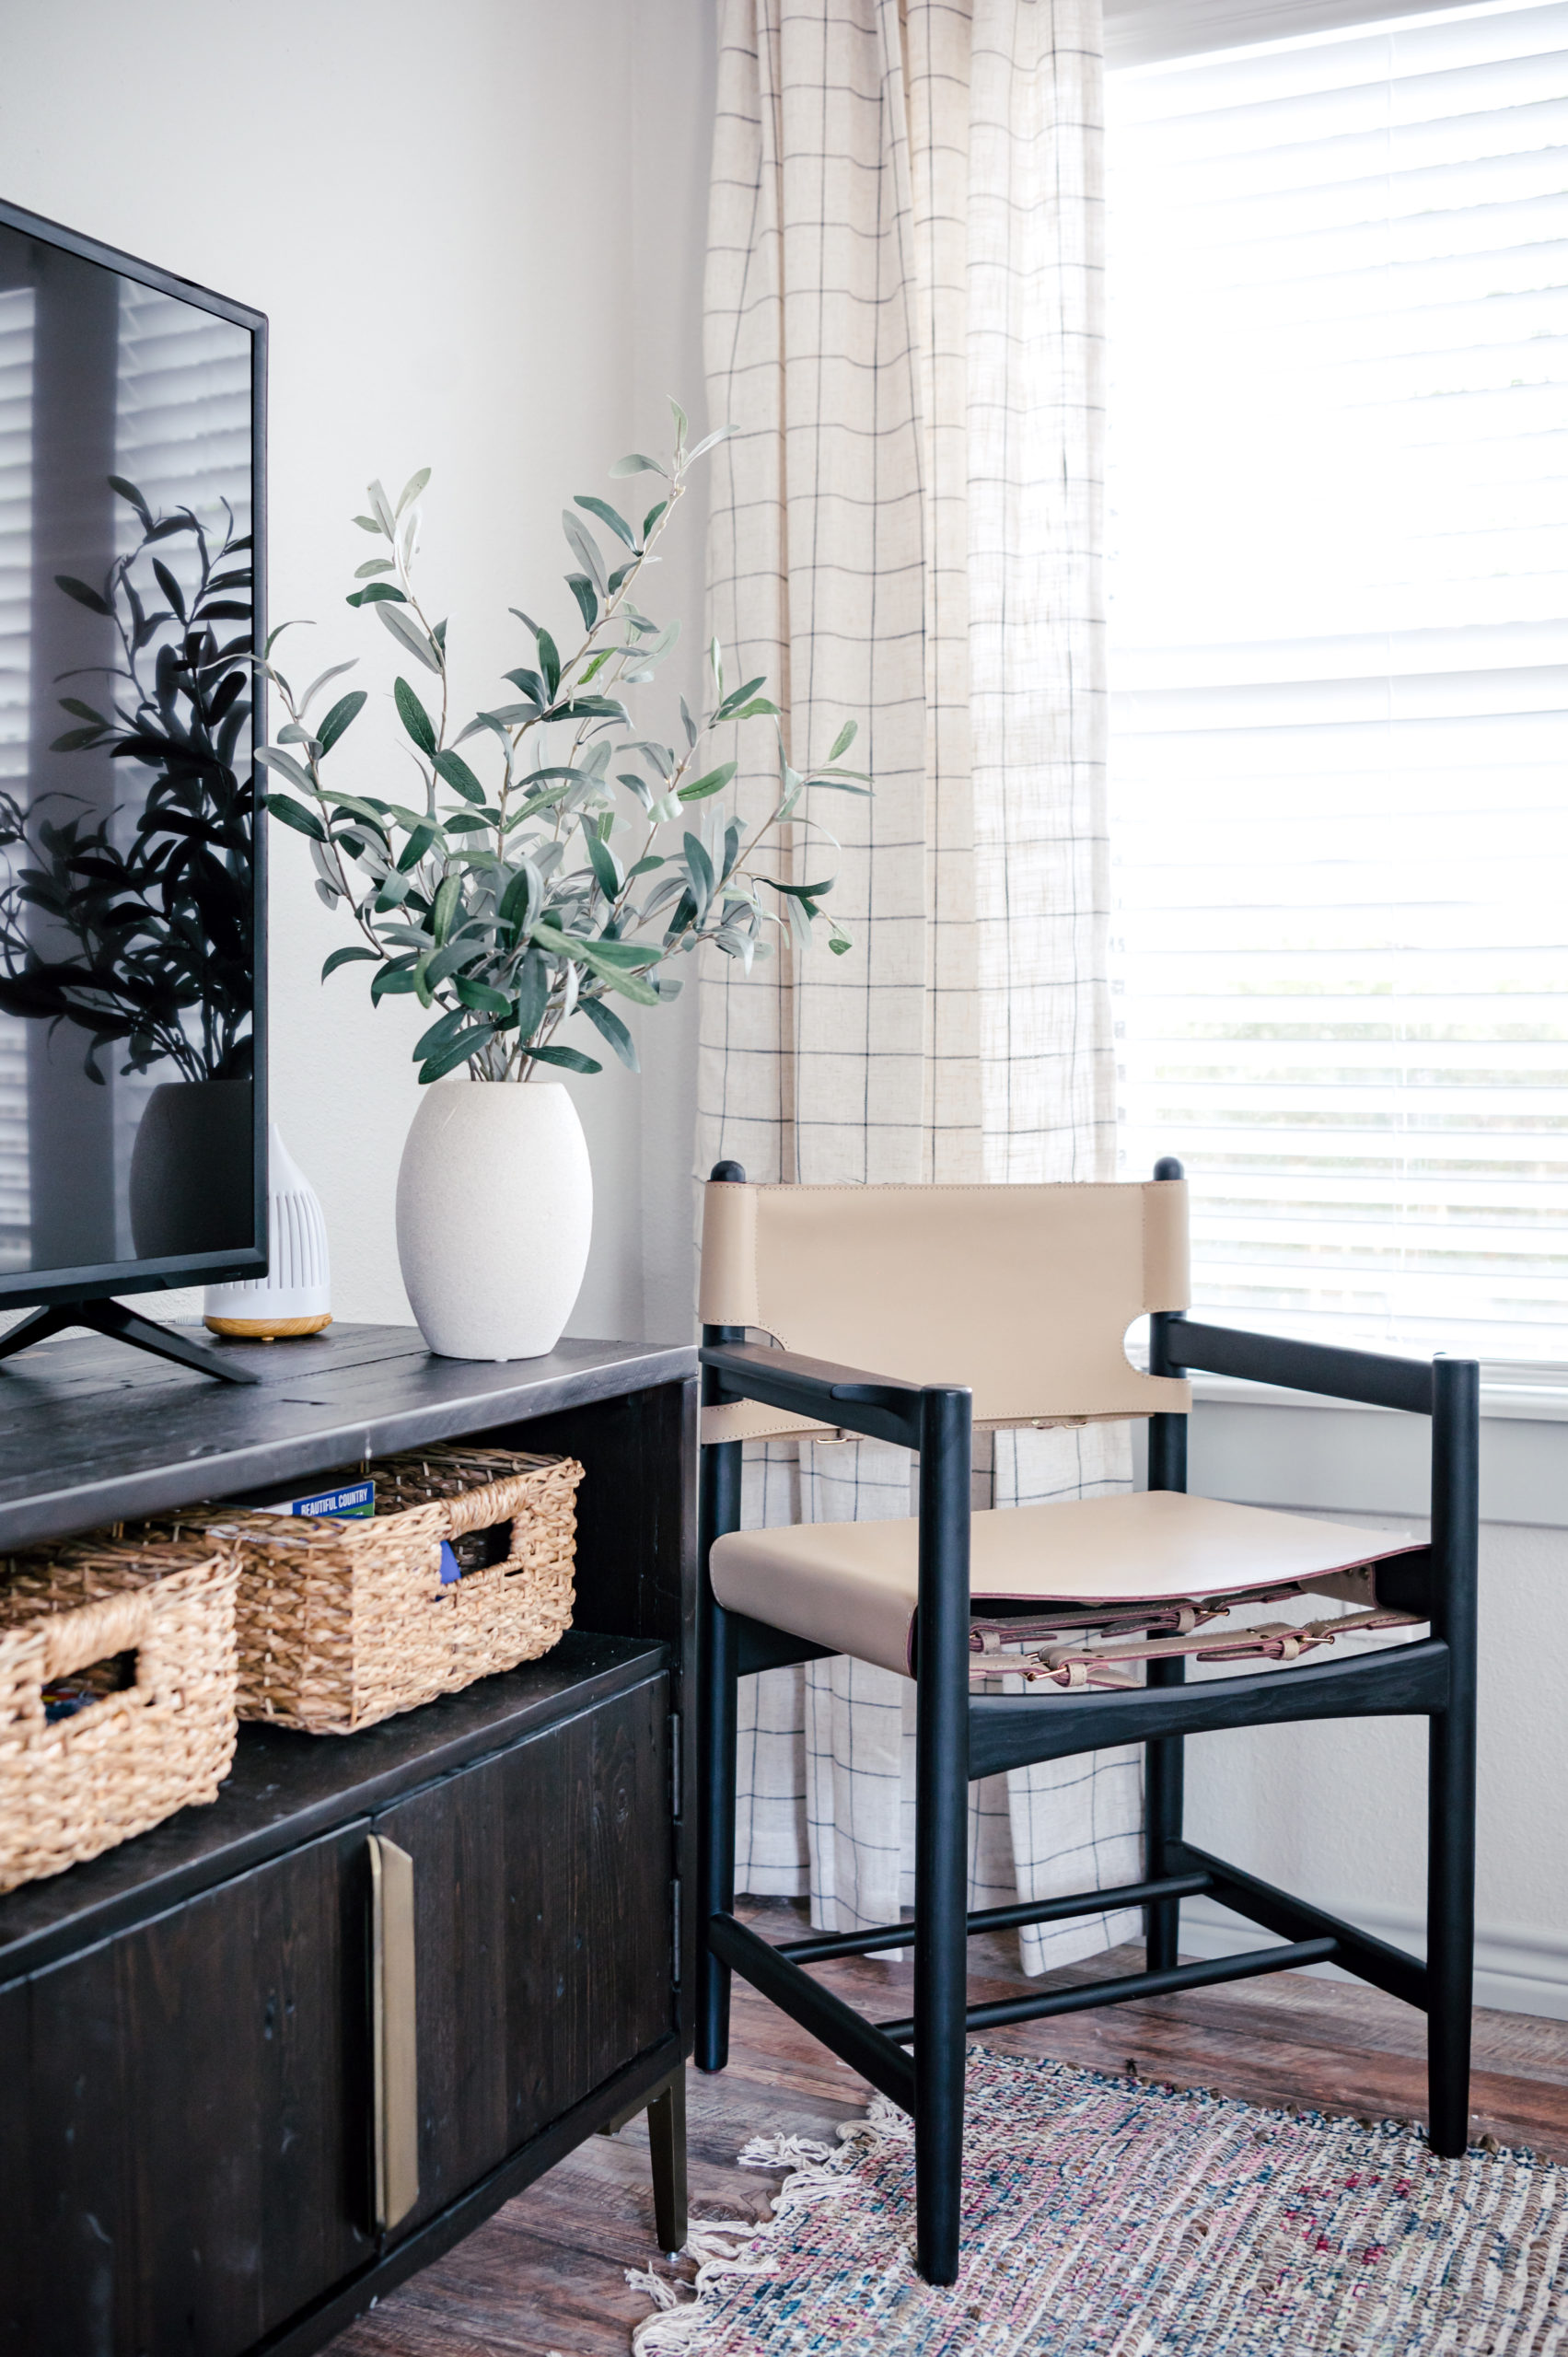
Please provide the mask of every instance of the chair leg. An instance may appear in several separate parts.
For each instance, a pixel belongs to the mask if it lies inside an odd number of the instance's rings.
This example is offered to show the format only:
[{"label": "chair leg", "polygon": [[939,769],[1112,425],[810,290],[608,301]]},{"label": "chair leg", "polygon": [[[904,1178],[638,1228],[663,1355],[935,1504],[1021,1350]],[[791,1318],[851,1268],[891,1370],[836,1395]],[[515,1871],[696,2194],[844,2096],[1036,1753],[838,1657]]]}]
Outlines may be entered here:
[{"label": "chair leg", "polygon": [[958,2269],[966,2049],[966,1896],[968,1781],[949,1780],[945,1788],[922,1799],[921,1840],[927,1870],[917,1875],[914,1993],[915,2146],[917,2201],[917,2264],[923,2276],[935,2286],[953,2283]]},{"label": "chair leg", "polygon": [[933,2285],[951,2285],[958,2272],[966,2049],[970,1469],[969,1394],[928,1393],[921,1461],[921,1568],[919,1628],[916,1828],[916,1925],[913,2016],[914,2108],[918,2269]]},{"label": "chair leg", "polygon": [[689,2232],[685,2068],[675,2073],[646,2107],[658,2248],[668,2258],[674,2258],[685,2246]]},{"label": "chair leg", "polygon": [[1433,2150],[1446,2158],[1462,2156],[1468,2142],[1474,1927],[1477,1597],[1479,1517],[1479,1365],[1474,1362],[1438,1358],[1433,1363],[1432,1516],[1433,1633],[1449,1647],[1448,1708],[1430,1720],[1427,1955],[1429,2139]]},{"label": "chair leg", "polygon": [[[1145,1874],[1152,1880],[1171,1872],[1170,1852],[1182,1835],[1184,1795],[1184,1741],[1179,1736],[1145,1744],[1144,1812]],[[1149,1970],[1167,1970],[1179,1963],[1180,1900],[1164,1898],[1146,1908],[1146,1964]],[[1166,1688],[1184,1682],[1186,1663],[1179,1657],[1153,1660],[1148,1666],[1148,1685]]]},{"label": "chair leg", "polygon": [[[1150,1742],[1144,1746],[1145,1875],[1152,1880],[1170,1874],[1172,1847],[1181,1839],[1183,1820],[1184,1748],[1180,1736]],[[1187,1487],[1188,1422],[1185,1413],[1157,1413],[1149,1420],[1148,1484],[1151,1491],[1184,1492]],[[1151,1971],[1176,1968],[1179,1956],[1179,1900],[1161,1900],[1145,1909],[1146,1964]],[[1164,1376],[1174,1373],[1168,1354],[1169,1313],[1156,1312],[1150,1320],[1150,1372]],[[1149,1662],[1145,1680],[1150,1687],[1169,1687],[1185,1682],[1185,1663],[1179,1656]],[[1156,1163],[1154,1175],[1157,1181],[1180,1181],[1181,1163],[1169,1156]]]},{"label": "chair leg", "polygon": [[695,2062],[705,2073],[720,2072],[728,2061],[731,1968],[710,1951],[706,1927],[713,1914],[734,1910],[737,1747],[738,1685],[732,1628],[728,1615],[714,1604],[706,1617],[708,1639],[702,1655],[702,1782],[699,1818],[699,1921],[697,1960]]},{"label": "chair leg", "polygon": [[[714,1913],[733,1911],[735,1891],[735,1828],[738,1679],[733,1623],[713,1596],[706,1558],[715,1538],[739,1529],[741,1515],[742,1446],[737,1441],[705,1446],[701,1465],[697,1640],[699,1712],[698,1926],[696,1941],[695,2061],[707,2073],[722,2070],[727,2061],[731,1970],[708,1948],[707,1925]],[[705,1340],[734,1340],[728,1329],[704,1329]]]},{"label": "chair leg", "polygon": [[1462,1704],[1430,1721],[1429,1770],[1429,1860],[1427,1932],[1429,2109],[1429,2140],[1434,2151],[1446,2157],[1461,2157],[1469,2142],[1471,2016],[1473,1990],[1475,1753],[1473,1707]]}]

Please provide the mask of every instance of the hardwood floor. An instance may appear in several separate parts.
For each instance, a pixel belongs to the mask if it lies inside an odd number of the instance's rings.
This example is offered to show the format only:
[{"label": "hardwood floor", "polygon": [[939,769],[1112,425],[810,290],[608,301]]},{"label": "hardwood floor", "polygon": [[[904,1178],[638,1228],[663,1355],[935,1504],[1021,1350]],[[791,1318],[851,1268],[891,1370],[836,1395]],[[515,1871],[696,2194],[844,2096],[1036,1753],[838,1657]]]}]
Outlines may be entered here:
[{"label": "hardwood floor", "polygon": [[[645,2131],[640,2120],[613,2139],[595,2138],[443,2259],[412,2281],[332,2343],[331,2357],[626,2357],[629,2328],[649,2304],[623,2282],[624,2268],[646,2266],[654,2246]],[[1272,2103],[1293,2102],[1363,2115],[1423,2117],[1424,2023],[1411,2011],[1371,1990],[1296,1975],[1283,1976],[992,2032],[989,2045]],[[759,2132],[831,2137],[836,2124],[865,2108],[865,2084],[802,2031],[737,1981],[731,2063],[721,2076],[689,2075],[692,2211],[697,2218],[763,2218],[778,2177],[736,2166],[738,2149]],[[1478,2010],[1473,2091],[1475,2131],[1568,2160],[1568,2023]],[[864,1958],[822,1970],[842,1994],[881,2010],[908,1997],[910,1968]],[[1007,1995],[1022,1980],[1011,1941],[971,1944],[971,2002]],[[1125,1947],[1051,1976],[1062,1983],[1143,1968],[1142,1947]],[[777,1901],[750,1910],[750,1920],[770,1937],[798,1936],[803,1910]]]}]

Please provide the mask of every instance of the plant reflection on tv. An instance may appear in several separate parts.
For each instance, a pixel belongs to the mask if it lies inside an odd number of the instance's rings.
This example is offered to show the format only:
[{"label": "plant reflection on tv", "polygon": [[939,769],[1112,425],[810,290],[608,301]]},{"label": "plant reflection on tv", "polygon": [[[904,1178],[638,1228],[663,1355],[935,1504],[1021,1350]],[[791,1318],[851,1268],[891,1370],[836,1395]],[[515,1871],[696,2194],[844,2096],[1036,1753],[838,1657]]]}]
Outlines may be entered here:
[{"label": "plant reflection on tv", "polygon": [[[55,576],[61,592],[113,624],[122,659],[87,673],[112,681],[108,714],[76,695],[59,699],[75,724],[50,749],[60,753],[101,749],[153,772],[123,849],[114,839],[117,812],[53,819],[0,791],[0,857],[10,853],[11,879],[0,891],[0,1013],[74,1024],[91,1033],[84,1068],[101,1086],[100,1051],[125,1042],[127,1074],[168,1061],[186,1080],[248,1079],[251,1074],[254,947],[252,853],[255,798],[247,728],[251,716],[251,537],[235,537],[232,510],[216,548],[190,507],[155,516],[134,483],[110,476],[111,489],[136,513],[139,540],[110,568],[101,590],[66,575]],[[194,552],[195,586],[185,589],[154,548],[182,535]],[[45,955],[51,931],[74,945],[66,955]],[[52,793],[41,800],[63,806],[79,797]]]}]

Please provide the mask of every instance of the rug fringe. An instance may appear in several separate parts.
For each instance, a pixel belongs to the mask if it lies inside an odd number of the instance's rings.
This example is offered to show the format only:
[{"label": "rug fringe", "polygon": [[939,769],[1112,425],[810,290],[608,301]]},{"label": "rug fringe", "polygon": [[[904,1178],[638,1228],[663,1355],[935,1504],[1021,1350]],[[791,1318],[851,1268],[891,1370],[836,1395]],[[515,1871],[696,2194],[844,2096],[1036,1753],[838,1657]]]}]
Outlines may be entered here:
[{"label": "rug fringe", "polygon": [[[627,2284],[648,2298],[653,2310],[632,2328],[634,2357],[717,2357],[718,2304],[726,2278],[777,2276],[784,2269],[774,2243],[792,2214],[854,2189],[857,2162],[885,2144],[913,2142],[913,2121],[886,2096],[873,2093],[866,2113],[838,2127],[836,2147],[801,2135],[754,2136],[737,2157],[742,2166],[789,2171],[769,2203],[768,2219],[694,2222],[683,2254],[696,2263],[694,2281],[658,2274],[655,2266],[624,2271]],[[1126,2089],[1130,2080],[1151,2096],[1179,2100],[1195,2110],[1251,2115],[1260,2129],[1274,2125],[1333,2133],[1354,2126],[1365,2136],[1411,2148],[1399,2164],[1413,2172],[1424,2140],[1410,2119],[1369,2117],[1349,2119],[1292,2102],[1259,2107],[1218,2091],[1138,2080],[1135,2073],[1082,2069],[1036,2057],[1039,2065],[1092,2087]],[[1469,2148],[1469,2161],[1500,2157],[1532,2168],[1539,2159],[1528,2147],[1500,2147],[1489,2135]],[[1568,2339],[1560,2327],[1549,2339],[1530,2338],[1530,2350],[1568,2357]],[[1561,2223],[1549,2235],[1538,2234],[1526,2251],[1551,2240],[1551,2256],[1541,2266],[1557,2269]],[[970,2061],[1023,2061],[977,2045],[970,2049]],[[1553,2298],[1553,2285],[1530,2257],[1530,2275],[1541,2274],[1539,2298]],[[1463,2163],[1441,2163],[1425,2148],[1425,2164],[1437,2172],[1455,2172]],[[1457,2351],[1461,2343],[1446,2336],[1437,2346]],[[1275,2339],[1275,2351],[1303,2344]],[[1137,2351],[1152,2350],[1153,2342],[1140,2336]],[[1379,2341],[1358,2343],[1365,2352]]]},{"label": "rug fringe", "polygon": [[690,2304],[680,2305],[681,2280],[659,2278],[652,2265],[644,2270],[624,2270],[627,2285],[653,2298],[656,2311],[633,2329],[633,2348],[639,2352],[684,2351],[691,2348],[693,2332],[708,2321],[700,2312],[703,2288],[731,2275],[760,2275],[777,2271],[777,2260],[771,2258],[759,2264],[748,2264],[738,2253],[760,2231],[751,2220],[705,2221],[692,2225],[683,2250],[698,2261],[697,2295]]},{"label": "rug fringe", "polygon": [[831,2157],[832,2148],[819,2142],[804,2138],[780,2135],[775,2137],[757,2136],[749,2141],[738,2156],[738,2165],[770,2169],[797,2169],[825,2162]]},{"label": "rug fringe", "polygon": [[658,2276],[655,2267],[624,2270],[627,2285],[653,2299],[655,2310],[633,2328],[632,2346],[636,2357],[698,2357],[715,2319],[710,2296],[727,2277],[776,2274],[779,2260],[765,2248],[791,2212],[853,2189],[851,2164],[857,2151],[888,2142],[909,2142],[913,2123],[889,2099],[876,2093],[865,2116],[839,2127],[837,2147],[798,2136],[755,2137],[738,2156],[741,2165],[790,2171],[771,2202],[772,2217],[762,2221],[702,2221],[693,2223],[683,2253],[699,2263],[693,2282]]}]

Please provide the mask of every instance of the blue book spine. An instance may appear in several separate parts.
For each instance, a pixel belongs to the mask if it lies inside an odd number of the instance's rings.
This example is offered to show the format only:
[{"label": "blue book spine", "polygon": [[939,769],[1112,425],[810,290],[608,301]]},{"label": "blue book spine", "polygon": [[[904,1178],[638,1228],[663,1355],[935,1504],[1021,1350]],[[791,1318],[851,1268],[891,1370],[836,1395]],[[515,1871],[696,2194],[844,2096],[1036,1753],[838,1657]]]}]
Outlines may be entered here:
[{"label": "blue book spine", "polygon": [[330,1490],[291,1498],[270,1500],[259,1504],[256,1510],[296,1516],[363,1517],[374,1515],[375,1485],[373,1479],[366,1479],[354,1483]]}]

